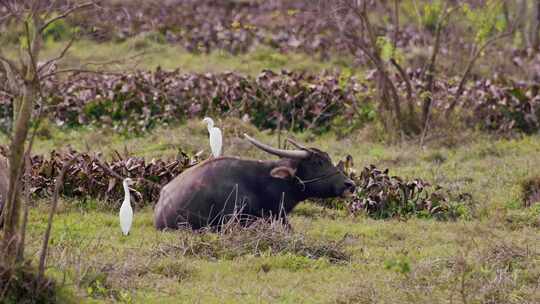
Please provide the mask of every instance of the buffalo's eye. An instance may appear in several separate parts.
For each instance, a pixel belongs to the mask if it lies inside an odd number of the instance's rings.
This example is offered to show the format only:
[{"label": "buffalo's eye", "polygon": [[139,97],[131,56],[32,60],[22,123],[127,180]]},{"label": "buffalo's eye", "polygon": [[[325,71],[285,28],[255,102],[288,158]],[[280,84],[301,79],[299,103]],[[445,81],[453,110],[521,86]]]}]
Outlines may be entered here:
[{"label": "buffalo's eye", "polygon": [[317,159],[316,161],[317,165],[321,166],[325,164],[323,163],[325,163],[323,159]]}]

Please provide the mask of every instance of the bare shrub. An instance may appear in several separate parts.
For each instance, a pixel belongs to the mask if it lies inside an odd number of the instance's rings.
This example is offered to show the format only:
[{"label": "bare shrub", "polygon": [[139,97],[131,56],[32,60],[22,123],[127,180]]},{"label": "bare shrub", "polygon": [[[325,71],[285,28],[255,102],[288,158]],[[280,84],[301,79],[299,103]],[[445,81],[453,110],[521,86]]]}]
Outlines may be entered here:
[{"label": "bare shrub", "polygon": [[413,216],[427,218],[433,218],[441,220],[454,220],[458,218],[470,218],[473,214],[475,203],[470,193],[461,193],[444,188],[438,185],[432,185],[428,182],[419,178],[408,180],[398,176],[391,176],[388,169],[381,170],[371,165],[362,170],[358,176],[353,170],[347,174],[356,182],[358,187],[351,201],[347,204],[347,208],[352,215],[365,214],[375,218],[407,218]]},{"label": "bare shrub", "polygon": [[2,303],[18,303],[22,304],[31,303],[57,303],[56,285],[55,285],[54,281],[44,277],[39,277],[36,270],[29,264],[21,264],[15,269],[11,268],[7,268],[2,264],[0,264],[0,299],[2,299]]},{"label": "bare shrub", "polygon": [[536,262],[540,254],[532,250],[529,246],[501,240],[496,240],[489,238],[487,243],[481,244],[476,240],[467,240],[462,243],[458,252],[451,257],[422,261],[415,265],[409,275],[402,279],[400,287],[410,293],[420,293],[424,296],[443,291],[448,297],[449,303],[532,303],[538,301],[538,295],[535,291],[540,281],[540,271]]}]

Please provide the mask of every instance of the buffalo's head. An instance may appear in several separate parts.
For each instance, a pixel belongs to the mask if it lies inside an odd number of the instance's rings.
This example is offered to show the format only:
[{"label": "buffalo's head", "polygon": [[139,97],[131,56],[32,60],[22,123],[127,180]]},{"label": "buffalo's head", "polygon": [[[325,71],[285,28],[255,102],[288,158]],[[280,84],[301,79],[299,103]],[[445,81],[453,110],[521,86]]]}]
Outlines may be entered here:
[{"label": "buffalo's head", "polygon": [[353,195],[355,188],[355,183],[343,173],[341,169],[333,165],[331,158],[327,153],[318,149],[305,147],[289,139],[288,141],[298,149],[296,150],[287,150],[275,148],[262,143],[245,134],[244,135],[253,145],[266,152],[288,160],[283,162],[272,170],[270,174],[274,177],[289,180],[298,184],[301,190],[305,192],[306,196],[324,198],[341,196],[346,197]]}]

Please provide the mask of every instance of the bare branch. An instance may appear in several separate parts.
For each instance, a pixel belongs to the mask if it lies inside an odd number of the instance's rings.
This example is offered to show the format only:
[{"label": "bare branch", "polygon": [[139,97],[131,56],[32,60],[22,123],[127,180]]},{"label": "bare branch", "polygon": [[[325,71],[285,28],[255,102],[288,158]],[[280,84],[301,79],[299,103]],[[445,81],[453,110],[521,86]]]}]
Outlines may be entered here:
[{"label": "bare branch", "polygon": [[43,18],[49,18],[54,10],[55,6],[56,5],[58,1],[56,0],[54,0],[50,2],[48,7],[45,9],[45,13],[43,14]]},{"label": "bare branch", "polygon": [[0,1],[0,5],[5,8],[8,13],[7,15],[2,17],[2,22],[5,18],[6,19],[13,16],[13,17],[17,17],[18,15],[15,8],[12,7],[12,3],[10,3],[6,1],[2,0],[4,1]]},{"label": "bare branch", "polygon": [[[428,76],[430,78],[429,73],[434,71],[436,59],[439,52],[440,46],[440,39],[442,30],[452,14],[455,10],[455,8],[447,9],[447,5],[446,1],[443,8],[444,14],[439,19],[436,26],[435,38],[433,50],[426,70],[425,66],[421,72],[423,78],[427,70]],[[429,83],[429,78],[428,81]]]},{"label": "bare branch", "polygon": [[3,64],[6,71],[6,73],[14,73],[20,76],[23,74],[21,72],[14,61],[9,59],[2,54],[1,49],[0,52],[0,60]]},{"label": "bare branch", "polygon": [[453,111],[460,97],[464,90],[465,84],[472,69],[475,63],[482,54],[486,48],[495,42],[501,39],[509,36],[513,34],[513,29],[508,31],[497,35],[491,38],[486,41],[481,45],[476,50],[469,60],[459,83],[458,88],[455,94],[454,93],[454,98],[452,102],[446,111],[447,118]]},{"label": "bare branch", "polygon": [[133,55],[123,59],[116,59],[105,61],[93,61],[95,62],[89,61],[84,63],[84,66],[92,66],[90,65],[99,66],[118,64],[116,65],[124,64],[130,61],[148,54],[149,53],[145,51]]},{"label": "bare branch", "polygon": [[433,91],[433,85],[435,80],[436,62],[437,56],[440,50],[440,41],[442,30],[445,26],[445,24],[449,19],[452,13],[456,10],[453,9],[455,8],[447,9],[447,3],[445,3],[443,9],[444,13],[442,17],[438,20],[436,29],[435,38],[433,49],[427,69],[422,71],[422,77],[427,76],[427,81],[426,90],[429,94],[428,93],[424,99],[422,107],[422,118],[421,122],[423,127],[421,136],[420,141],[420,146],[423,146],[425,138],[427,134],[428,129],[431,110],[433,99],[432,95]]},{"label": "bare branch", "polygon": [[399,33],[399,0],[394,0],[394,26],[393,45],[394,51],[397,47],[397,45]]},{"label": "bare branch", "polygon": [[90,74],[109,75],[113,75],[120,76],[124,75],[124,74],[116,72],[105,71],[99,70],[94,70],[75,68],[66,68],[68,69],[63,69],[52,72],[44,75],[40,77],[40,81],[42,81],[54,76],[61,75],[59,74],[74,73],[86,73]]},{"label": "bare branch", "polygon": [[361,5],[355,1],[346,1],[345,5],[363,24],[368,36],[368,47],[359,42],[358,38],[353,35],[349,34],[345,31],[341,31],[343,35],[347,38],[350,51],[354,54],[355,50],[360,50],[373,64],[377,70],[381,78],[380,79],[379,88],[382,99],[392,103],[393,113],[395,116],[395,122],[397,125],[397,129],[401,129],[402,117],[400,102],[400,98],[396,87],[389,75],[384,62],[380,56],[377,46],[377,37],[369,18],[365,1]]},{"label": "bare branch", "polygon": [[37,64],[35,59],[34,56],[34,41],[32,41],[38,38],[34,37],[32,40],[30,36],[30,31],[28,21],[24,22],[25,27],[27,46],[27,52],[30,59],[30,61],[32,68],[33,79],[36,79]]},{"label": "bare branch", "polygon": [[50,211],[46,230],[44,236],[42,245],[42,249],[40,253],[40,257],[38,273],[38,279],[41,279],[43,277],[45,268],[45,261],[47,254],[48,244],[52,227],[53,218],[56,211],[60,189],[62,188],[64,183],[64,179],[67,169],[74,163],[77,158],[78,157],[74,156],[68,162],[64,164],[57,178],[54,192],[53,197],[52,205]]},{"label": "bare branch", "polygon": [[98,74],[115,75],[120,76],[124,74],[118,73],[113,71],[103,70],[96,69],[96,70],[84,68],[90,66],[109,66],[115,64],[119,64],[117,65],[123,64],[129,61],[142,56],[146,54],[145,52],[142,52],[121,60],[114,60],[98,62],[86,62],[82,67],[76,68],[69,68],[57,70],[46,74],[41,76],[39,80],[44,80],[51,77],[61,74],[72,73],[83,73]]},{"label": "bare branch", "polygon": [[95,4],[92,0],[91,2],[84,3],[79,5],[77,5],[67,10],[58,16],[55,17],[45,22],[39,29],[38,33],[40,34],[49,26],[53,23],[61,19],[65,18],[74,12],[80,10],[96,5]]},{"label": "bare branch", "polygon": [[412,97],[412,87],[410,79],[405,71],[393,57],[392,59],[391,57],[390,62],[396,69],[405,83],[406,84],[407,92],[407,98],[410,100]]},{"label": "bare branch", "polygon": [[13,16],[11,14],[7,14],[5,15],[0,17],[0,24],[4,23],[7,20],[11,17]]},{"label": "bare branch", "polygon": [[40,72],[45,69],[51,65],[56,63],[64,58],[66,54],[73,44],[75,40],[75,35],[74,35],[63,49],[60,54],[56,57],[49,60],[44,64],[40,67],[39,66],[38,72]]},{"label": "bare branch", "polygon": [[19,76],[20,78],[20,74],[18,72],[14,72],[9,64],[3,61],[2,60],[2,65],[5,71],[5,74],[8,81],[7,82],[8,88],[12,94],[10,95],[19,95],[19,87],[17,83],[16,77]]},{"label": "bare branch", "polygon": [[[112,170],[108,167],[104,165],[97,159],[96,160],[96,165],[97,165],[110,175],[120,180],[124,180],[125,178],[120,175]],[[136,178],[140,181],[142,181],[151,185],[152,186],[159,188],[161,188],[161,186],[160,185],[145,178],[141,177],[140,178]]]}]

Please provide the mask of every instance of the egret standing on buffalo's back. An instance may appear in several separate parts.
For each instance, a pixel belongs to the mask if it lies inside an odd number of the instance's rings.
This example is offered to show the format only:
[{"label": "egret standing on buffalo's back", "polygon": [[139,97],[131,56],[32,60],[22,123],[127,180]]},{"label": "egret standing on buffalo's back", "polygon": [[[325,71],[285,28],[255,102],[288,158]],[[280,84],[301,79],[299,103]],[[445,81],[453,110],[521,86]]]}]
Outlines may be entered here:
[{"label": "egret standing on buffalo's back", "polygon": [[221,155],[222,145],[222,133],[220,129],[216,127],[214,127],[214,122],[211,118],[207,117],[203,118],[203,122],[207,123],[207,129],[208,127],[210,145],[212,153],[215,158],[219,157]]},{"label": "egret standing on buffalo's back", "polygon": [[119,216],[121,229],[124,235],[128,235],[133,221],[133,210],[131,206],[130,199],[130,191],[129,186],[134,184],[133,180],[129,178],[125,178],[123,181],[123,186],[125,193],[125,198],[120,209]]}]

